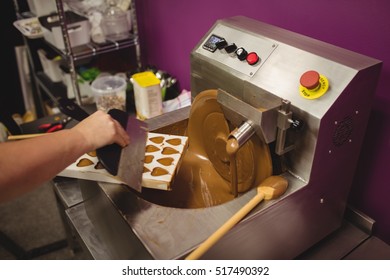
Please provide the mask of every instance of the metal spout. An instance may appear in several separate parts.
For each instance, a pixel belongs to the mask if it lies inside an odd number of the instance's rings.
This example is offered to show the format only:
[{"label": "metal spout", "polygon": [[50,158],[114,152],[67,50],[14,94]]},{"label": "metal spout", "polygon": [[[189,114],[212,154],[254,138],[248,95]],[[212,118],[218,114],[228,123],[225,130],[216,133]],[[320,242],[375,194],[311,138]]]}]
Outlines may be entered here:
[{"label": "metal spout", "polygon": [[240,126],[233,130],[230,134],[228,138],[234,137],[238,142],[240,148],[243,144],[244,144],[252,137],[255,132],[254,128],[252,126],[250,121],[246,121]]}]

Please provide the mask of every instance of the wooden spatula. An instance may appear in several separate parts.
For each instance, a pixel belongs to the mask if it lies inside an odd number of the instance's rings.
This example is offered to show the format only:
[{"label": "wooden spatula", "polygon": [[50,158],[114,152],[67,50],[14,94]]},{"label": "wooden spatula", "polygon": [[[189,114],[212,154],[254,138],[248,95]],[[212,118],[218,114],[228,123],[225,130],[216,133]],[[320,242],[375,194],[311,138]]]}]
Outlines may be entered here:
[{"label": "wooden spatula", "polygon": [[232,228],[241,220],[256,206],[263,200],[268,200],[277,198],[284,194],[286,190],[288,185],[288,181],[284,178],[280,176],[270,176],[263,181],[257,188],[257,194],[245,205],[228,220],[196,249],[185,258],[187,260],[194,260],[198,259],[206,252],[219,240]]}]

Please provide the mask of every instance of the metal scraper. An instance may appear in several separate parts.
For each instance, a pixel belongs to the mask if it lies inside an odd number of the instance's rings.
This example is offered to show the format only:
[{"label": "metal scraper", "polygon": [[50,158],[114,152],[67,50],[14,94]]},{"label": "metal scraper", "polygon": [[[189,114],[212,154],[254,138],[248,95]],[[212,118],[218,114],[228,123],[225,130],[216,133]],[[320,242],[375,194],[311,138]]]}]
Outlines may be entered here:
[{"label": "metal scraper", "polygon": [[[96,153],[99,160],[106,170],[111,174],[118,177],[126,184],[130,187],[140,192],[142,188],[142,178],[147,137],[148,133],[147,124],[137,119],[134,115],[130,115],[122,110],[115,109],[111,109],[108,113],[122,125],[130,137],[130,144],[124,148],[123,148],[116,144],[107,145],[101,148],[97,149]],[[85,110],[68,98],[61,98],[57,100],[61,112],[79,121],[81,121],[90,115]]]},{"label": "metal scraper", "polygon": [[144,122],[139,120],[133,115],[129,115],[124,111],[116,109],[111,109],[108,113],[121,124],[128,134],[130,138],[130,144],[122,149],[118,144],[113,144],[97,149],[97,155],[102,165],[106,168],[108,172],[119,177],[122,181],[130,187],[140,192],[142,188],[142,178],[145,154],[145,150],[148,133],[147,124]]}]

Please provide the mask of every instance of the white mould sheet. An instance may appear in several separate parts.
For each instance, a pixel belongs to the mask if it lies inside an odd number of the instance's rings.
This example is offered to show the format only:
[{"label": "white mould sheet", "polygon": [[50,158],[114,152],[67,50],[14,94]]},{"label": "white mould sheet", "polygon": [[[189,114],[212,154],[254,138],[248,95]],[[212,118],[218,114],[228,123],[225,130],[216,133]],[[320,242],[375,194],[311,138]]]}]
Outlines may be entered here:
[{"label": "white mould sheet", "polygon": [[[188,137],[184,136],[172,135],[149,132],[145,152],[144,172],[142,179],[142,187],[164,190],[170,190],[170,185],[177,171],[181,158],[187,147],[188,143]],[[85,154],[57,175],[60,176],[120,184],[124,184],[124,182],[117,176],[112,175],[102,167],[95,153],[91,153]],[[80,166],[80,162],[84,162],[84,166]]]}]

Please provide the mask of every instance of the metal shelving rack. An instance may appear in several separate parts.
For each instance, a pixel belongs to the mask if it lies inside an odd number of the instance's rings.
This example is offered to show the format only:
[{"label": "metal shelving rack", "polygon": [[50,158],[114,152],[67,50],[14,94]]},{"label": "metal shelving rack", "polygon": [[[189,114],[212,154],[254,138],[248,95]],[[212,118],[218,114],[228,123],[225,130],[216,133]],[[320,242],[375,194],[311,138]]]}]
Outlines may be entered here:
[{"label": "metal shelving rack", "polygon": [[[39,90],[39,81],[36,77],[35,73],[36,73],[35,63],[34,62],[33,55],[31,52],[28,41],[25,36],[21,36],[23,37],[24,46],[26,46],[26,51],[28,62],[29,70],[31,74],[31,79],[33,95],[33,99],[35,104],[35,113],[37,116],[41,116],[44,114],[43,111],[43,104],[42,97]],[[24,17],[21,12],[18,0],[13,0],[14,7],[17,19],[23,19]],[[39,106],[36,105],[38,104]]]},{"label": "metal shelving rack", "polygon": [[[77,74],[75,62],[103,54],[127,48],[134,47],[136,53],[137,67],[141,69],[141,53],[139,44],[138,29],[138,24],[136,12],[135,1],[132,0],[129,9],[130,9],[132,24],[132,31],[129,37],[123,40],[117,41],[109,41],[99,44],[91,42],[85,45],[72,47],[70,43],[69,35],[65,17],[64,0],[54,0],[56,4],[58,14],[64,42],[65,50],[60,50],[45,41],[44,43],[49,46],[55,51],[67,62],[71,79],[76,102],[80,105],[83,105],[79,86],[77,80]],[[48,80],[44,73],[36,72],[33,64],[33,60],[29,59],[31,65],[31,69],[35,81],[37,94],[42,105],[41,90],[43,90],[50,99],[54,102],[56,101],[56,97],[62,96],[66,96],[66,87],[61,83],[53,83]],[[17,0],[14,0],[16,10],[19,15],[19,13]],[[32,55],[28,49],[29,57]]]},{"label": "metal shelving rack", "polygon": [[135,5],[135,1],[131,1],[131,5],[130,7],[133,31],[129,38],[119,41],[109,41],[103,44],[90,43],[85,45],[79,46],[72,48],[70,44],[69,36],[65,20],[65,12],[63,2],[63,0],[55,0],[62,30],[65,48],[65,52],[61,52],[63,56],[68,62],[73,87],[75,94],[76,102],[80,105],[82,105],[80,90],[77,81],[77,75],[75,65],[75,61],[101,54],[129,47],[135,46],[136,48],[137,63],[139,67],[141,66],[140,57],[140,50],[138,36],[138,29]]}]

